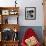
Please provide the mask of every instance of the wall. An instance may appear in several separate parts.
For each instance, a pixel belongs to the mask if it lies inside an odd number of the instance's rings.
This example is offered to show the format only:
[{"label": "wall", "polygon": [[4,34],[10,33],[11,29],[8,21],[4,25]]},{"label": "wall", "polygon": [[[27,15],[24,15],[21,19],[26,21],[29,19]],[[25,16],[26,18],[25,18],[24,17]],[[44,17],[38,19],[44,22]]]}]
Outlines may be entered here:
[{"label": "wall", "polygon": [[[19,11],[19,16],[20,14],[19,18],[19,22],[20,26],[43,26],[43,11],[42,0],[34,0],[36,1],[32,0],[20,0],[22,1],[18,0],[17,0],[19,8],[20,8]],[[25,7],[36,7],[36,20],[25,20]],[[0,0],[0,6],[4,7],[5,6],[15,6],[15,5],[14,1],[16,0],[9,0],[10,1],[6,0]]]},{"label": "wall", "polygon": [[[43,11],[42,0],[34,0],[36,1],[32,0],[26,0],[28,1],[24,0],[20,0],[22,1],[18,1],[20,6],[20,13],[19,24],[22,26],[43,26]],[[25,7],[36,7],[36,20],[25,20]],[[20,18],[21,18],[21,19],[20,20]]]}]

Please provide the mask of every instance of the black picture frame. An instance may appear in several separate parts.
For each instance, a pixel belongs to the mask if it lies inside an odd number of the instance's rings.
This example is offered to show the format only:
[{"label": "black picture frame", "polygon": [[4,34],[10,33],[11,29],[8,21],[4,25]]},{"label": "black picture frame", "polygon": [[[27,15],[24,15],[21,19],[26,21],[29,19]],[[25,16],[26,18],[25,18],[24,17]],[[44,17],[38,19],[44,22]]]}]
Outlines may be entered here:
[{"label": "black picture frame", "polygon": [[25,19],[28,20],[36,20],[36,7],[25,7]]}]

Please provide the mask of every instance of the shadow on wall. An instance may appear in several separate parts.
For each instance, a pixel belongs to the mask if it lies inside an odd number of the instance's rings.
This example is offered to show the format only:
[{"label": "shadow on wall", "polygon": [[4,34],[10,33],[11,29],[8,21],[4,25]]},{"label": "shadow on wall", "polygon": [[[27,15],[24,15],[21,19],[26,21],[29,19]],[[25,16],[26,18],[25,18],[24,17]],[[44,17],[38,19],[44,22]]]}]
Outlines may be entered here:
[{"label": "shadow on wall", "polygon": [[43,33],[42,26],[21,26],[20,28],[19,35],[20,43],[22,39],[25,32],[28,28],[31,28],[35,31],[40,42],[43,43],[43,35],[42,31]]}]

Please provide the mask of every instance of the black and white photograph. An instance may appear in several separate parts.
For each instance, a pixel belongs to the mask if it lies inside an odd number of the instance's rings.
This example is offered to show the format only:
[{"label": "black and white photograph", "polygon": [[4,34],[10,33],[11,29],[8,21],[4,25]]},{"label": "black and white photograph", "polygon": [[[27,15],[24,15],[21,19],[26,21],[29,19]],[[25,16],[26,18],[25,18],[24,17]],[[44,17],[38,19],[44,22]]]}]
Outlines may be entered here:
[{"label": "black and white photograph", "polygon": [[25,10],[25,19],[30,20],[35,20],[36,18],[36,8],[34,7],[26,7]]}]

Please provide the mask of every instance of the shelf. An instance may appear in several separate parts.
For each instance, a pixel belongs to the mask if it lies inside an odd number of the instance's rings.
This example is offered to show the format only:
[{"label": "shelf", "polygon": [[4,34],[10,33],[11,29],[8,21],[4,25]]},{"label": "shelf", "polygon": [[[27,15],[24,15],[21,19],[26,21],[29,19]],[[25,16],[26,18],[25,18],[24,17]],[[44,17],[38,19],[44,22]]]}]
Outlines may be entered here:
[{"label": "shelf", "polygon": [[18,46],[18,41],[14,41],[16,42],[12,41],[10,42],[2,42],[3,46]]},{"label": "shelf", "polygon": [[4,41],[6,42],[2,41],[0,42],[0,46],[18,46],[19,41]]},{"label": "shelf", "polygon": [[[1,38],[0,38],[0,46],[18,46],[19,39],[18,39],[18,31],[19,31],[20,27],[18,23],[18,17],[19,17],[19,7],[0,7],[0,22],[1,24],[0,24],[0,31],[1,33],[0,33],[0,36]],[[13,21],[15,21],[13,22]],[[7,36],[7,38],[6,37]],[[6,31],[6,32],[5,31]],[[12,31],[13,31],[13,32]],[[6,33],[6,34],[5,33]],[[5,34],[5,35],[4,35]],[[6,38],[6,39],[5,38]]]},{"label": "shelf", "polygon": [[3,15],[18,15],[19,7],[0,7],[0,14]]},{"label": "shelf", "polygon": [[0,7],[1,10],[8,9],[19,9],[19,7]]},{"label": "shelf", "polygon": [[14,43],[12,42],[16,43],[14,42],[19,42],[19,40],[14,40],[16,41],[9,40],[11,41],[2,41],[5,43]]},{"label": "shelf", "polygon": [[19,24],[0,24],[1,30],[1,31],[6,28],[12,29],[14,31],[16,29],[18,33],[19,29]]},{"label": "shelf", "polygon": [[[10,21],[9,20],[8,18],[9,18],[10,15],[11,17],[13,16],[17,18],[15,19],[15,23],[13,23],[13,24],[18,24],[18,16],[19,16],[19,7],[0,7],[0,16],[2,17],[0,19],[1,19],[1,23],[0,24],[2,23],[2,24],[6,24],[6,23],[9,24]],[[12,24],[13,19],[10,24]],[[17,16],[17,17],[16,16]],[[11,19],[10,20],[11,20]]]}]

